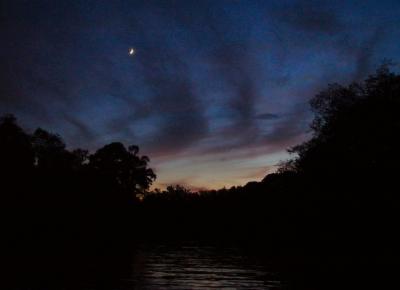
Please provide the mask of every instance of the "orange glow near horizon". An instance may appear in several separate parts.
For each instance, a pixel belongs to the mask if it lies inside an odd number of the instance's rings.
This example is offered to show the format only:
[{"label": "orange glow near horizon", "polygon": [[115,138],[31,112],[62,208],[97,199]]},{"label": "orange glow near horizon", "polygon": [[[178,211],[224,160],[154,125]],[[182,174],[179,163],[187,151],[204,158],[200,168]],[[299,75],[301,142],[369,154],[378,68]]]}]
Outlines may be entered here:
[{"label": "orange glow near horizon", "polygon": [[261,156],[257,156],[239,159],[223,159],[212,156],[199,157],[193,160],[193,157],[184,157],[171,161],[160,162],[154,166],[157,174],[157,178],[151,188],[153,190],[157,188],[162,190],[171,185],[182,185],[194,191],[227,188],[234,186],[242,186],[251,181],[261,181],[267,174],[272,173],[276,170],[276,164],[286,156],[286,153],[281,152],[274,154],[266,154]]}]

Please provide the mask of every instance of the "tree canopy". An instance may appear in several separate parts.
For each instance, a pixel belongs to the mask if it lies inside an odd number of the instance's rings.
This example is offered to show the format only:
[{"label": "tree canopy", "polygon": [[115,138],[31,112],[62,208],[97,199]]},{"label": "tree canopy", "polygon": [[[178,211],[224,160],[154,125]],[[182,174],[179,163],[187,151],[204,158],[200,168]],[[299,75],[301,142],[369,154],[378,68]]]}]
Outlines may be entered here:
[{"label": "tree canopy", "polygon": [[379,176],[395,172],[399,160],[398,156],[400,125],[399,117],[400,107],[400,76],[390,71],[387,65],[383,65],[372,75],[362,82],[355,83],[345,86],[337,84],[331,85],[312,99],[310,103],[315,116],[311,125],[312,137],[307,141],[290,149],[296,156],[281,167],[281,171],[290,170],[317,177],[330,178],[334,177]]},{"label": "tree canopy", "polygon": [[[150,160],[147,156],[140,156],[138,146],[132,145],[127,148],[121,143],[116,142],[104,146],[91,155],[88,150],[80,149],[68,150],[62,138],[57,134],[51,133],[41,128],[36,129],[32,134],[26,133],[17,123],[16,118],[12,115],[6,115],[0,119],[0,161],[1,177],[3,184],[9,182],[15,187],[15,179],[22,183],[36,175],[37,180],[35,182],[44,192],[46,187],[53,192],[56,188],[62,191],[74,184],[77,188],[70,188],[71,191],[81,192],[83,188],[98,188],[97,183],[102,184],[106,183],[114,185],[114,190],[110,187],[109,198],[110,200],[116,192],[124,192],[133,196],[138,192],[142,192],[148,189],[156,177],[152,169],[147,166]],[[85,179],[84,176],[91,177]],[[88,185],[89,181],[93,185]]]}]

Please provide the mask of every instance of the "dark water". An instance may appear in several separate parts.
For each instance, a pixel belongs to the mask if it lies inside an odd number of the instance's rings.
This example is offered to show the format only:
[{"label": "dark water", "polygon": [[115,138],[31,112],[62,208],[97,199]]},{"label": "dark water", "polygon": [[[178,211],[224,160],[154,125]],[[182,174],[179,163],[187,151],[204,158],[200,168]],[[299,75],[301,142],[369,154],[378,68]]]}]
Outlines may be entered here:
[{"label": "dark water", "polygon": [[279,275],[270,268],[267,262],[256,255],[250,255],[236,247],[222,247],[191,245],[168,246],[164,245],[150,245],[135,245],[129,252],[122,248],[118,255],[88,255],[84,256],[75,254],[71,251],[68,255],[52,255],[38,253],[30,257],[11,258],[6,264],[6,271],[0,271],[7,276],[7,280],[0,279],[0,289],[91,289],[95,290],[112,289],[118,290],[133,289],[281,289],[286,288]]},{"label": "dark water", "polygon": [[235,248],[222,248],[199,246],[182,246],[178,247],[164,246],[155,246],[151,248],[147,247],[141,249],[136,252],[133,261],[132,275],[123,279],[125,289],[134,289],[138,288],[143,289],[282,289],[283,284],[279,279],[277,274],[267,269],[266,265],[256,258],[244,254],[239,250]]}]

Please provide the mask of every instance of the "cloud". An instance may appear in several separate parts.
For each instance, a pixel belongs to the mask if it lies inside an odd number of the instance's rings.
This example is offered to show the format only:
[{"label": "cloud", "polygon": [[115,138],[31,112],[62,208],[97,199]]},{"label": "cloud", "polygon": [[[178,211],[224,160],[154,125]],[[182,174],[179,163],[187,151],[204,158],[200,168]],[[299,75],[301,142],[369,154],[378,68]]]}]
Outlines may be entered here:
[{"label": "cloud", "polygon": [[382,27],[377,27],[366,40],[364,40],[355,52],[355,64],[356,62],[354,74],[353,76],[354,80],[359,81],[368,74],[371,70],[375,68],[373,62],[377,47],[378,47],[384,38],[385,32]]},{"label": "cloud", "polygon": [[64,116],[65,120],[78,130],[78,134],[77,134],[76,138],[87,140],[92,140],[96,138],[96,135],[85,123],[71,115],[72,114],[65,114]]},{"label": "cloud", "polygon": [[275,15],[278,20],[296,30],[300,30],[308,33],[321,34],[321,33],[333,35],[342,32],[345,27],[338,15],[338,10],[333,7],[326,2],[311,0],[301,0],[292,2],[286,7],[280,7],[280,9],[275,11]]},{"label": "cloud", "polygon": [[264,113],[260,114],[257,114],[256,117],[257,119],[266,120],[274,120],[279,118],[280,116],[278,114],[268,113]]},{"label": "cloud", "polygon": [[323,74],[326,78],[321,79],[321,82],[346,81],[359,81],[370,73],[379,63],[380,59],[376,60],[377,49],[386,40],[386,34],[385,23],[375,18],[371,17],[360,18],[356,21],[355,10],[357,6],[349,6],[345,7],[339,3],[314,0],[298,0],[271,10],[269,14],[277,24],[281,41],[287,46],[301,50],[311,51],[322,50],[318,53],[326,54],[325,58],[329,57],[328,52],[336,54],[339,59],[348,66],[353,65],[353,72],[349,74],[344,73],[344,66],[326,68]]}]

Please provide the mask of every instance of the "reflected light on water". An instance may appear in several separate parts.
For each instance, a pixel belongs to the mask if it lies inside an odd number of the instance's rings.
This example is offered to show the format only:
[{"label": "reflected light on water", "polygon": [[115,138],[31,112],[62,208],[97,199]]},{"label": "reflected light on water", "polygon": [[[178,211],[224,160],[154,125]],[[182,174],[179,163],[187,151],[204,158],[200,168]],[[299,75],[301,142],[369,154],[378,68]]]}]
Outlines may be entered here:
[{"label": "reflected light on water", "polygon": [[124,284],[130,285],[135,288],[156,289],[282,289],[282,284],[275,273],[268,271],[264,266],[249,258],[242,255],[234,249],[225,249],[222,251],[213,247],[192,247],[190,246],[173,248],[161,246],[150,249],[144,248],[136,252],[133,263],[132,276],[123,279]]}]

